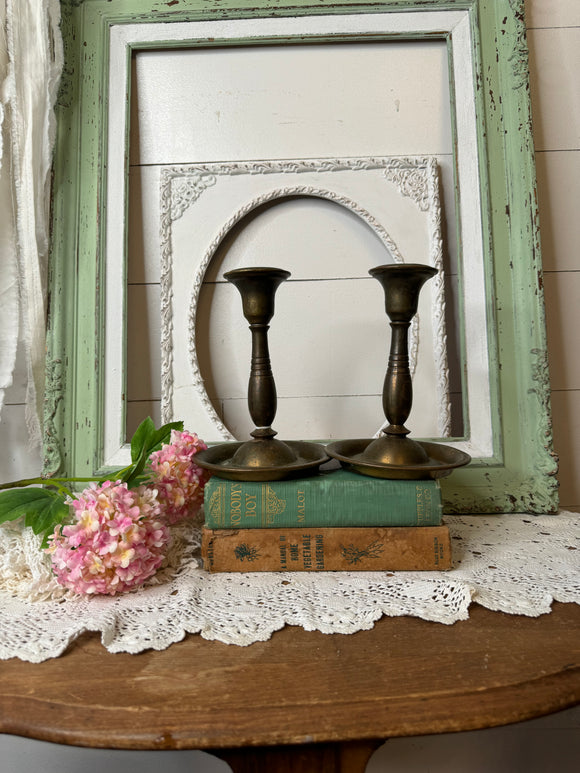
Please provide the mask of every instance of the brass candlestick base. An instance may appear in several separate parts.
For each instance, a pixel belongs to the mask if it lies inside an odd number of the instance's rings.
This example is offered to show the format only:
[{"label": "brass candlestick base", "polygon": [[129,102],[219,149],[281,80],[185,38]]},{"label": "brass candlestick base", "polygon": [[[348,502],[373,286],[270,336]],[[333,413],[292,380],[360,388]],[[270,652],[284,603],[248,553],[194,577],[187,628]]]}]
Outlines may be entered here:
[{"label": "brass candlestick base", "polygon": [[[282,444],[291,452],[294,460],[280,463],[279,457],[268,463],[269,448],[260,447],[256,449],[256,455],[252,457],[254,441],[220,443],[196,454],[196,463],[218,477],[240,481],[272,481],[302,476],[315,472],[329,457],[322,445],[301,441],[286,441]],[[248,452],[250,455],[250,461],[258,464],[246,464]],[[241,456],[236,458],[238,451]],[[251,454],[247,448],[252,449]]]},{"label": "brass candlestick base", "polygon": [[329,458],[322,445],[300,441],[282,441],[275,439],[276,432],[271,427],[276,414],[277,404],[276,387],[271,369],[267,335],[270,321],[274,314],[274,298],[278,286],[290,276],[289,272],[276,268],[259,267],[238,269],[224,274],[225,279],[237,287],[242,297],[243,313],[249,324],[252,336],[251,370],[248,388],[248,403],[250,414],[257,428],[251,434],[253,439],[242,443],[223,443],[196,454],[196,463],[220,477],[236,480],[276,480],[315,470]]},{"label": "brass candlestick base", "polygon": [[330,456],[340,461],[343,466],[368,476],[389,479],[397,479],[418,480],[444,477],[450,474],[455,468],[466,465],[470,460],[469,455],[453,447],[437,443],[421,441],[408,441],[421,447],[426,456],[426,461],[421,463],[399,464],[389,462],[375,461],[369,459],[370,454],[365,453],[374,440],[366,438],[338,441],[327,446],[326,449]]},{"label": "brass candlestick base", "polygon": [[437,273],[436,268],[417,264],[390,264],[371,269],[369,273],[382,283],[385,294],[385,304],[392,331],[391,346],[387,371],[383,389],[383,409],[389,423],[378,438],[338,441],[327,446],[327,452],[342,463],[364,474],[376,477],[418,479],[447,476],[454,468],[467,464],[470,460],[469,455],[445,445],[412,440],[406,436],[411,432],[404,426],[412,408],[412,383],[409,365],[408,346],[408,332],[412,318],[417,312],[420,289],[426,281]]}]

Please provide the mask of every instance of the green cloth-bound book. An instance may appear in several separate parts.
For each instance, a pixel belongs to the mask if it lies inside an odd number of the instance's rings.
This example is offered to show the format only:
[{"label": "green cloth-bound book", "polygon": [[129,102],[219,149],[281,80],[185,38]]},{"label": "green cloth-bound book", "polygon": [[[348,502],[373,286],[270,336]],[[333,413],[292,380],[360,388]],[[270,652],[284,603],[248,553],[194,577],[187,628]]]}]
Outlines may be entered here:
[{"label": "green cloth-bound book", "polygon": [[205,525],[211,529],[234,528],[260,528],[374,526],[436,526],[442,523],[442,500],[439,482],[435,480],[389,480],[370,477],[340,469],[305,478],[265,482],[247,482],[227,480],[214,476],[206,484],[204,492]]}]

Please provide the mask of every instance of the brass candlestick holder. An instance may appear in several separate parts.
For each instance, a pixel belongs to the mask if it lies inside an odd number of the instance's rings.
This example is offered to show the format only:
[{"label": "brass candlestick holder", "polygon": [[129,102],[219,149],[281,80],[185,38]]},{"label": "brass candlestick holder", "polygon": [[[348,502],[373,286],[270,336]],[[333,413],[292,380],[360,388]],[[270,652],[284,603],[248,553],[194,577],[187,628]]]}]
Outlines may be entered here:
[{"label": "brass candlestick holder", "polygon": [[385,294],[385,305],[392,331],[390,354],[383,390],[383,409],[389,424],[376,439],[358,439],[338,441],[327,446],[326,451],[343,464],[369,476],[386,478],[421,479],[442,477],[451,473],[454,468],[467,464],[470,460],[469,455],[452,447],[437,443],[416,441],[407,437],[411,431],[404,427],[411,410],[413,397],[408,348],[408,332],[412,319],[417,312],[419,295],[423,284],[437,273],[437,269],[430,266],[415,264],[390,264],[371,269],[369,273],[382,284]]},{"label": "brass candlestick holder", "polygon": [[278,268],[259,267],[237,269],[224,274],[224,278],[236,286],[241,294],[243,313],[249,324],[252,337],[251,368],[248,389],[248,404],[250,415],[256,427],[251,433],[252,441],[224,443],[209,448],[196,454],[196,463],[220,477],[236,480],[264,481],[282,479],[314,470],[329,459],[323,445],[301,441],[282,441],[275,438],[276,432],[272,427],[277,408],[277,397],[275,383],[271,368],[268,341],[269,324],[274,314],[274,298],[278,286],[290,276],[289,272]]}]

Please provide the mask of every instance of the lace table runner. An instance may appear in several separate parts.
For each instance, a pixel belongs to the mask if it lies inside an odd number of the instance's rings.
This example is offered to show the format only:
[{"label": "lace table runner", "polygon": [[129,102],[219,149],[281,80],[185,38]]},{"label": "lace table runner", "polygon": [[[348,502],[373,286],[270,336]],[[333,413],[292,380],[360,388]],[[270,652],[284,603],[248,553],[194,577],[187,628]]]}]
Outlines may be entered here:
[{"label": "lace table runner", "polygon": [[39,549],[38,538],[15,522],[0,527],[0,659],[15,657],[35,663],[63,654],[72,641],[85,631],[100,631],[103,645],[111,652],[137,653],[150,648],[163,650],[189,633],[199,633],[206,639],[242,646],[269,639],[273,632],[289,624],[326,633],[348,634],[371,628],[379,617],[409,615],[448,625],[468,617],[470,602],[507,613],[535,616],[550,612],[552,600],[580,603],[580,515],[563,512],[557,516],[504,515],[494,516],[449,516],[444,519],[452,534],[454,568],[447,572],[366,572],[209,574],[202,569],[199,554],[199,529],[193,526],[176,528],[167,564],[143,589],[115,597],[78,597],[60,587],[52,577],[48,558]]}]

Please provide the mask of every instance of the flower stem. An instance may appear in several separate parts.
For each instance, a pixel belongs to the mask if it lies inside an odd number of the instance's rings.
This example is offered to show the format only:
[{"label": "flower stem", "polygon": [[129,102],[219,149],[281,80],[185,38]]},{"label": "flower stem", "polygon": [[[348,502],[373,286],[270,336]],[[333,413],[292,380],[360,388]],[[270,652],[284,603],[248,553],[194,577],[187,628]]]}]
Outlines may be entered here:
[{"label": "flower stem", "polygon": [[93,477],[63,478],[48,478],[39,477],[35,478],[23,479],[11,482],[0,484],[0,490],[9,489],[41,484],[42,485],[55,485],[55,487],[61,488],[66,490],[64,486],[60,486],[61,483],[74,482],[91,482],[101,480],[98,478]]}]

